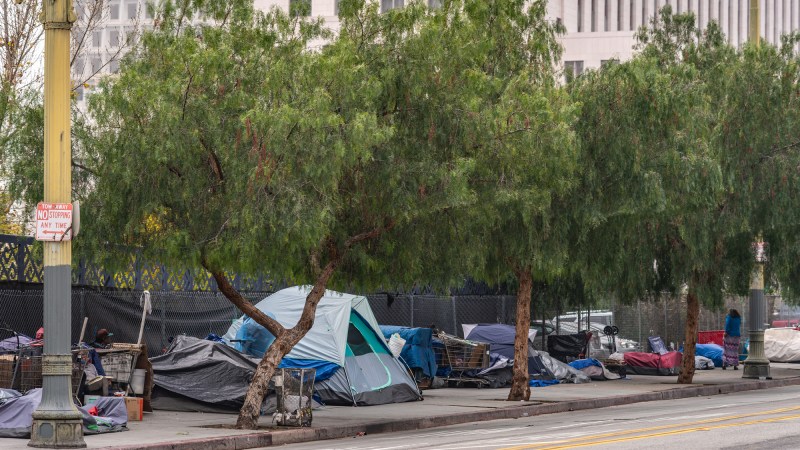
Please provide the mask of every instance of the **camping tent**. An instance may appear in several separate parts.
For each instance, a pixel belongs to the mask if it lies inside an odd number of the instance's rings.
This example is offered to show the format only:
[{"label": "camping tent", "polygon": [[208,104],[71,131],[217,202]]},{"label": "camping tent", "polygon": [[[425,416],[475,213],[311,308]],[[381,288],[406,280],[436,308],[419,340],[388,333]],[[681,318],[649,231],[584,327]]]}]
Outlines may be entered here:
[{"label": "camping tent", "polygon": [[[509,359],[514,359],[514,346],[516,331],[515,326],[504,324],[482,324],[462,324],[465,338],[474,341],[490,343],[490,352],[502,355]],[[536,330],[529,328],[528,339],[532,343],[536,335]]]},{"label": "camping tent", "polygon": [[[404,366],[390,352],[366,298],[327,290],[317,306],[314,325],[297,345],[282,360],[280,367],[316,368],[317,372],[315,388],[324,403],[363,406],[421,400],[420,391]],[[274,318],[285,327],[293,327],[300,318],[310,287],[297,286],[278,291],[255,305],[259,310]],[[239,323],[235,323],[223,338],[244,350],[268,347],[263,344],[274,339],[269,332],[254,322],[246,319]],[[231,339],[231,334],[235,334],[235,339]]]}]

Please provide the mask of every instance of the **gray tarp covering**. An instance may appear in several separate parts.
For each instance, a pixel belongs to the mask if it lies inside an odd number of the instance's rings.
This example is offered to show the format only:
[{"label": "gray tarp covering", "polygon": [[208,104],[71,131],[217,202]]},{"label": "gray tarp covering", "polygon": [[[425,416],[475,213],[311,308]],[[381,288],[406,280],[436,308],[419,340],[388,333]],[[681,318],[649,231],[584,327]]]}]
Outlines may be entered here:
[{"label": "gray tarp covering", "polygon": [[554,378],[564,383],[587,383],[591,381],[589,377],[581,371],[570,366],[550,356],[547,352],[537,351],[538,354],[542,362],[546,367],[556,377]]},{"label": "gray tarp covering", "polygon": [[[31,390],[25,395],[8,400],[0,406],[0,438],[29,438],[33,421],[32,414],[41,402],[42,391],[40,388]],[[102,397],[96,403],[79,409],[83,416],[83,432],[87,435],[127,430],[127,411],[124,399],[116,397]],[[96,407],[100,417],[91,416],[88,412],[91,407]]]},{"label": "gray tarp covering", "polygon": [[166,354],[151,359],[153,370],[155,388],[153,398],[154,408],[161,409],[209,411],[236,411],[240,409],[259,359],[249,356],[223,344],[185,336],[178,336]]}]

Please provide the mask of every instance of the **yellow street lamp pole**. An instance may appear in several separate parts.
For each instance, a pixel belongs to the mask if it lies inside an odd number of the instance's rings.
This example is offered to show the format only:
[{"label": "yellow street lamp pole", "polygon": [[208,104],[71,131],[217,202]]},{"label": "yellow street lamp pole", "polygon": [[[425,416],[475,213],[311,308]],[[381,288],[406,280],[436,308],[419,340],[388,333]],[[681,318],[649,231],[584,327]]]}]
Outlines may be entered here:
[{"label": "yellow street lamp pole", "polygon": [[[748,320],[749,330],[749,341],[748,356],[744,363],[743,373],[742,377],[750,379],[771,379],[770,370],[770,362],[766,357],[764,351],[764,327],[768,317],[766,313],[766,305],[764,293],[764,264],[766,260],[766,247],[760,235],[754,244],[756,263],[751,279]],[[749,41],[757,46],[760,46],[760,0],[750,0],[749,35]]]},{"label": "yellow street lamp pole", "polygon": [[[44,448],[81,448],[86,447],[83,437],[81,413],[74,406],[71,393],[72,358],[70,350],[71,334],[71,240],[44,242],[44,317],[45,341],[42,365],[43,387],[42,400],[38,408],[33,414],[34,421],[28,446]],[[44,142],[44,202],[49,203],[71,203],[70,68],[70,31],[76,17],[71,0],[42,0],[42,12],[40,18],[44,26],[45,41],[44,108],[45,131]]]}]

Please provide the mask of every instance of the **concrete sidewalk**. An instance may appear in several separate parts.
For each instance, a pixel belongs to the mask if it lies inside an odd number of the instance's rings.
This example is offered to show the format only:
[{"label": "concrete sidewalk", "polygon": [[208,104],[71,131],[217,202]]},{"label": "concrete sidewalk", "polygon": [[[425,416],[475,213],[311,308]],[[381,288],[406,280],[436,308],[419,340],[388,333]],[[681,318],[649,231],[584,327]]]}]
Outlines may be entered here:
[{"label": "concrete sidewalk", "polygon": [[[772,364],[773,381],[741,380],[741,371],[698,371],[694,377],[695,384],[688,386],[676,384],[676,377],[630,376],[630,380],[618,380],[576,385],[568,384],[532,389],[531,402],[505,402],[508,389],[477,389],[471,388],[428,390],[424,392],[425,400],[421,402],[365,407],[326,407],[314,411],[313,427],[304,429],[266,429],[257,432],[236,430],[214,426],[234,424],[236,417],[231,415],[158,411],[145,415],[144,421],[128,423],[129,431],[125,432],[86,437],[88,448],[150,449],[242,449],[354,436],[360,433],[370,434],[397,431],[404,431],[480,421],[525,417],[542,414],[582,410],[641,402],[712,395],[800,384],[800,364]],[[0,450],[25,448],[26,440],[0,439]],[[266,427],[270,426],[270,417],[263,417],[260,423]]]}]

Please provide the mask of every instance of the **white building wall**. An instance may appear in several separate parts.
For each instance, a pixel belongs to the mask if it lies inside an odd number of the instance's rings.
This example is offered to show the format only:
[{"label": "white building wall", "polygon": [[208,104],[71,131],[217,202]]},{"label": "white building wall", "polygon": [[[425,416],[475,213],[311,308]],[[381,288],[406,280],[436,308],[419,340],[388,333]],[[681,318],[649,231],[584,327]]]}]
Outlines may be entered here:
[{"label": "white building wall", "polygon": [[[636,30],[650,21],[664,5],[670,4],[675,12],[693,12],[702,28],[714,21],[718,23],[732,45],[740,46],[747,40],[749,24],[749,0],[549,0],[547,11],[552,20],[560,19],[568,31],[561,39],[564,50],[562,60],[586,69],[598,68],[606,60],[626,60],[633,56]],[[100,73],[89,80],[87,92],[79,88],[79,107],[85,108],[85,98],[100,77],[118,71],[118,61],[113,57],[118,49],[114,44],[137,27],[152,26],[152,20],[145,6],[147,0],[107,0],[107,16],[97,30],[98,37],[88,39],[89,48],[73,66],[73,79],[83,82],[99,65]],[[779,43],[783,34],[800,29],[800,0],[761,0],[761,35],[768,43]],[[339,22],[336,11],[337,0],[311,0],[311,16],[323,18],[330,29],[338,32]],[[290,0],[254,0],[257,9],[266,10],[275,7],[288,11]],[[76,0],[76,8],[80,13],[80,2],[89,0]],[[402,0],[392,0],[394,5],[402,4]]]}]

